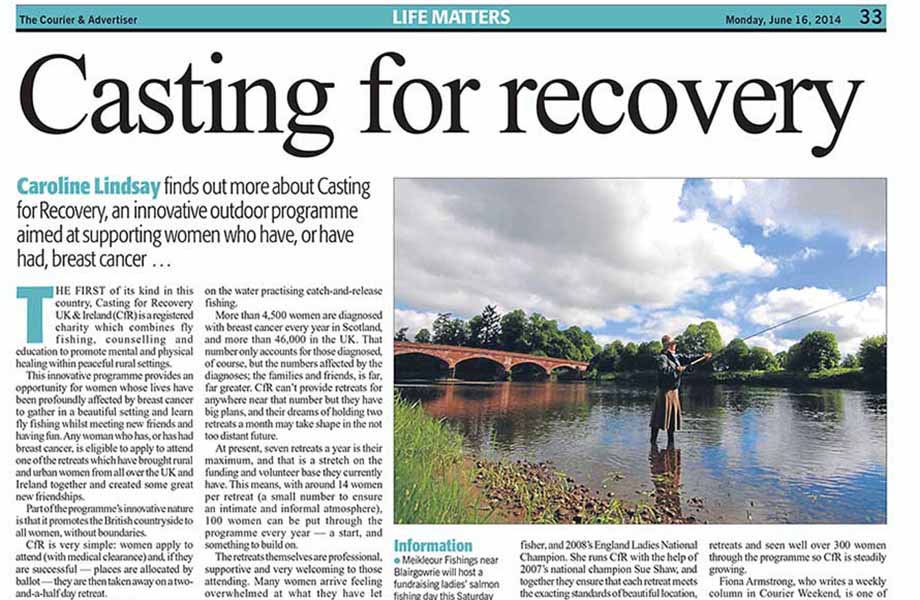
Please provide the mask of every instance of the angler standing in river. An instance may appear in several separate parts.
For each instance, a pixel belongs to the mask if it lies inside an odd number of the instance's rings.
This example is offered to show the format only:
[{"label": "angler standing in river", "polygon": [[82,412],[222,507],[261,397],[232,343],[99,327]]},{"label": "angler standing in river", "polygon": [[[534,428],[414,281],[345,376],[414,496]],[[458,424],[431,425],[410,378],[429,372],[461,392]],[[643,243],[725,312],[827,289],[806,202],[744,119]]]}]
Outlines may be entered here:
[{"label": "angler standing in river", "polygon": [[672,446],[674,442],[674,432],[680,429],[681,423],[681,407],[679,395],[679,389],[682,375],[687,368],[702,361],[711,359],[711,353],[695,356],[677,353],[677,341],[669,335],[663,335],[662,340],[662,351],[658,358],[658,391],[650,420],[650,443],[657,446],[658,430],[666,430],[668,435],[668,445]]}]

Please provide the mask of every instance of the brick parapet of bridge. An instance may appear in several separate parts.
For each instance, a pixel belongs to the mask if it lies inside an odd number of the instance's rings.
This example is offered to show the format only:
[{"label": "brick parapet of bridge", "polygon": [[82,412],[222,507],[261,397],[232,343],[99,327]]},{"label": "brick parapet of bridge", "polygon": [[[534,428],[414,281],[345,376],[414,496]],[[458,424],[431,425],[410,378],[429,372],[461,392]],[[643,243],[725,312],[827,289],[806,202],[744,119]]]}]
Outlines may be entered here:
[{"label": "brick parapet of bridge", "polygon": [[481,358],[493,361],[501,365],[505,370],[509,371],[515,366],[522,364],[534,364],[544,369],[547,374],[557,368],[566,367],[579,371],[585,371],[589,367],[587,362],[563,359],[519,353],[488,349],[425,343],[395,341],[394,346],[394,356],[413,353],[435,357],[445,362],[451,370],[458,364],[469,359]]}]

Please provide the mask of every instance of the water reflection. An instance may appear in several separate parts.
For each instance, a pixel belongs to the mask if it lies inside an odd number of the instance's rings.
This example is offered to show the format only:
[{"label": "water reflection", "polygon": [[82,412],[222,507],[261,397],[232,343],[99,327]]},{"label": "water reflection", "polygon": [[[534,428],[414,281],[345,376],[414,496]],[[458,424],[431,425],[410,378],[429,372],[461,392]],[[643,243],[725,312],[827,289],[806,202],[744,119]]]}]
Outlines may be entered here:
[{"label": "water reflection", "polygon": [[[468,449],[491,459],[549,461],[581,482],[598,489],[611,488],[619,495],[642,501],[650,491],[684,513],[712,522],[872,522],[885,523],[886,500],[885,435],[886,401],[884,393],[829,389],[798,390],[715,385],[686,386],[682,391],[684,428],[677,433],[676,448],[649,451],[647,422],[655,389],[643,386],[584,383],[503,383],[491,384],[431,384],[398,386],[406,398],[421,400],[430,414],[448,421],[463,434]],[[655,482],[664,474],[679,481],[672,490],[659,489]]]},{"label": "water reflection", "polygon": [[649,461],[652,484],[654,488],[654,500],[656,508],[659,512],[669,515],[676,519],[683,518],[680,492],[681,482],[681,451],[673,445],[669,445],[664,450],[660,450],[657,444],[652,444],[649,454]]}]

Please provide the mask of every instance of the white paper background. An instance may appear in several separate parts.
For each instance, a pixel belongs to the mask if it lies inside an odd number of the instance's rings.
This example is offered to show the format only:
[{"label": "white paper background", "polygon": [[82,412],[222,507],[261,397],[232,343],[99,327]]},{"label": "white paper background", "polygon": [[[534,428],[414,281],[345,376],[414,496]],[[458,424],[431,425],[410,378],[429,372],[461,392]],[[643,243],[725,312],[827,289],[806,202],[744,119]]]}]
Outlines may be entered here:
[{"label": "white paper background", "polygon": [[[386,307],[392,302],[392,177],[579,176],[590,177],[888,177],[889,332],[891,345],[889,372],[888,524],[880,526],[516,527],[387,527],[386,551],[392,548],[391,538],[463,539],[506,556],[506,598],[518,597],[516,559],[520,539],[685,537],[700,540],[705,555],[706,540],[731,538],[787,540],[884,539],[890,542],[889,561],[882,574],[890,579],[891,598],[912,598],[916,490],[915,426],[918,414],[914,383],[917,330],[916,210],[917,10],[912,2],[889,3],[886,34],[724,33],[720,34],[414,33],[347,34],[325,33],[199,33],[13,34],[13,6],[8,3],[4,32],[3,175],[6,203],[2,219],[2,249],[5,383],[13,380],[11,353],[23,342],[24,306],[15,300],[15,286],[116,281],[123,283],[169,280],[198,286],[231,282],[349,284],[358,281],[387,288]],[[352,175],[372,179],[376,196],[363,210],[358,243],[350,248],[311,248],[290,256],[229,247],[172,256],[173,269],[94,274],[88,272],[22,273],[15,270],[15,182],[18,177],[56,174],[221,177]],[[137,82],[148,77],[177,78],[191,61],[201,79],[270,78],[280,88],[302,76],[336,83],[326,110],[316,120],[336,130],[332,150],[313,160],[293,158],[280,149],[284,135],[186,135],[177,127],[163,136],[97,135],[84,127],[79,133],[52,137],[31,130],[18,107],[21,74],[34,59],[54,51],[86,56],[89,81],[111,76]],[[628,84],[651,76],[669,81],[762,78],[775,83],[789,78],[865,79],[836,149],[825,159],[812,158],[810,146],[826,143],[832,133],[818,102],[796,104],[800,135],[746,135],[736,127],[725,102],[710,135],[702,136],[688,105],[681,105],[675,125],[664,135],[644,136],[627,125],[608,137],[593,134],[580,125],[563,137],[538,131],[531,103],[521,103],[522,122],[531,133],[501,136],[506,99],[499,84],[513,77],[532,77],[540,81],[562,76],[582,85],[606,76]],[[366,90],[358,85],[377,53],[398,50],[409,62],[400,70],[388,62],[383,72],[396,78],[425,77],[438,84],[459,77],[478,77],[483,89],[465,96],[462,120],[470,135],[359,134],[367,119]],[[4,464],[3,538],[7,548],[16,547],[9,510],[12,496],[12,391],[6,385],[7,417],[2,419]],[[89,84],[72,80],[53,95],[44,81],[41,111],[94,106]],[[6,551],[2,576],[6,598],[12,585],[12,556]],[[222,65],[211,65],[208,56],[217,49],[225,54]],[[392,97],[392,89],[384,91],[384,109]],[[385,554],[388,571],[393,554]]]}]

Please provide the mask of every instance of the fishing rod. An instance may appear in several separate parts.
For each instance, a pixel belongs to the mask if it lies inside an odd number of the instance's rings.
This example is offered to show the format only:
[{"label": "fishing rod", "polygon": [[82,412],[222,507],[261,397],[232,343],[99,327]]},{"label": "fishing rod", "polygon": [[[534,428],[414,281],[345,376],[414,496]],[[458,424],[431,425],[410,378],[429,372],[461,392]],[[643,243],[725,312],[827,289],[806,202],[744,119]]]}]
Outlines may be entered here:
[{"label": "fishing rod", "polygon": [[[862,294],[848,298],[781,322],[756,332],[741,339],[740,341],[744,341],[792,323],[806,318],[827,310],[853,301],[863,299],[875,291],[873,290]],[[727,349],[727,346],[712,355],[709,360],[713,360]],[[687,366],[692,366],[704,361],[705,356],[691,363]]]}]

